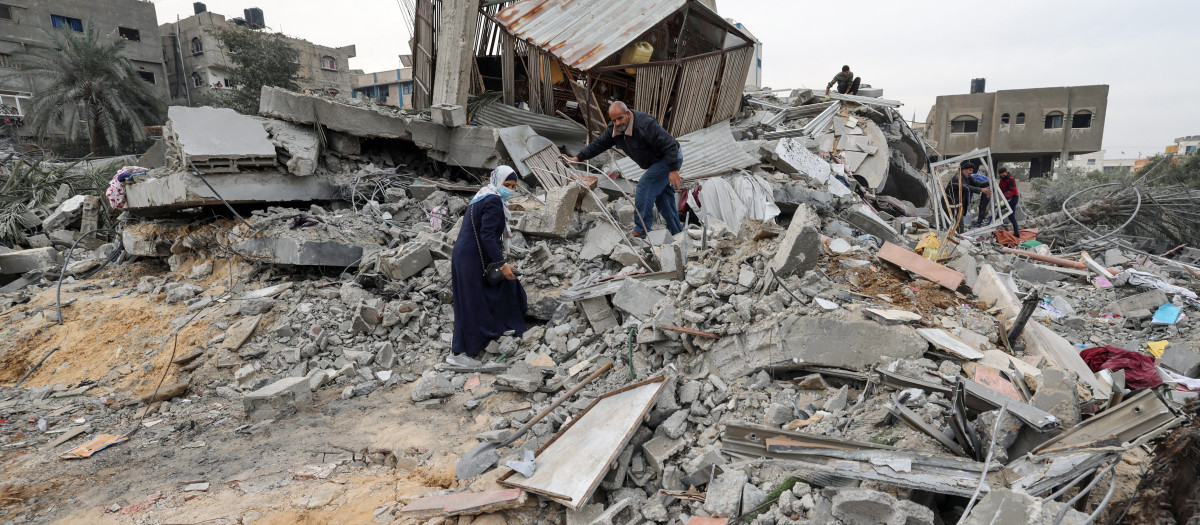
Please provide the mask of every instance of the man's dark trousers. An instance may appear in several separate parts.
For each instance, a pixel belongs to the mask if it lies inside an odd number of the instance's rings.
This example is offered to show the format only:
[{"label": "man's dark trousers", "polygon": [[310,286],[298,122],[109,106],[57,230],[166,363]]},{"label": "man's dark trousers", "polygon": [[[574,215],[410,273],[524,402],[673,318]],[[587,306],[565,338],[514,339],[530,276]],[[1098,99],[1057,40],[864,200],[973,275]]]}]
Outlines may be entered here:
[{"label": "man's dark trousers", "polygon": [[[682,225],[678,216],[678,209],[675,200],[675,190],[671,185],[669,179],[670,168],[666,159],[662,159],[651,165],[644,173],[638,182],[635,198],[636,211],[641,220],[635,220],[635,232],[643,234],[648,233],[647,228],[652,228],[655,215],[654,209],[656,204],[659,212],[664,218],[668,230],[674,235],[682,231]],[[680,166],[683,161],[682,150],[678,155]]]}]

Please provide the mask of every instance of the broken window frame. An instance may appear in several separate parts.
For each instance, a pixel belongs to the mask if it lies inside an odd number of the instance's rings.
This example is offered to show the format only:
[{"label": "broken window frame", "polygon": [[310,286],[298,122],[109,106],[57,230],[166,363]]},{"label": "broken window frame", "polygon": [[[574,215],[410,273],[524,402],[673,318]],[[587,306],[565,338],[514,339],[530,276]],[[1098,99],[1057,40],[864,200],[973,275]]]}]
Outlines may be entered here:
[{"label": "broken window frame", "polygon": [[[1092,123],[1094,119],[1094,114],[1088,110],[1081,110],[1073,113],[1071,124],[1072,129],[1088,129],[1092,127]],[[1080,117],[1086,117],[1086,121],[1080,126]]]},{"label": "broken window frame", "polygon": [[323,55],[320,60],[320,66],[322,70],[331,71],[338,71],[338,67],[337,60],[335,57],[328,55]]},{"label": "broken window frame", "polygon": [[1010,124],[1011,119],[1009,113],[1003,113],[1000,120],[1001,125],[1006,125]]},{"label": "broken window frame", "polygon": [[967,134],[978,133],[980,123],[980,119],[970,115],[961,115],[951,120],[950,125],[950,134]]},{"label": "broken window frame", "polygon": [[1026,114],[1023,112],[1019,112],[1016,116],[1015,120],[1015,124],[1020,125],[1024,125],[1026,120]]},{"label": "broken window frame", "polygon": [[[931,175],[926,181],[930,197],[930,204],[933,214],[933,226],[937,231],[948,232],[954,223],[954,218],[947,213],[949,201],[944,189],[951,177],[957,176],[958,166],[962,161],[979,159],[983,161],[981,168],[988,171],[991,207],[993,214],[992,220],[984,226],[964,231],[961,235],[967,237],[974,237],[1002,226],[1014,210],[1008,209],[1007,202],[1000,189],[996,175],[990,172],[994,164],[989,148],[981,148],[965,154],[930,164]],[[977,201],[972,198],[972,208],[977,209]],[[964,210],[964,222],[971,210]],[[997,214],[995,210],[1005,210]],[[1002,209],[1000,202],[1004,202]]]},{"label": "broken window frame", "polygon": [[1063,112],[1055,110],[1047,113],[1044,120],[1044,130],[1050,130],[1063,129],[1065,121]]},{"label": "broken window frame", "polygon": [[204,48],[202,40],[198,37],[193,37],[191,40],[191,54],[194,55],[201,54],[204,52]]},{"label": "broken window frame", "polygon": [[14,20],[12,13],[13,6],[6,4],[0,4],[0,20],[8,20],[10,21]]},{"label": "broken window frame", "polygon": [[138,29],[118,26],[118,36],[123,40],[139,42],[141,41],[140,35],[140,31]]},{"label": "broken window frame", "polygon": [[156,78],[153,72],[145,71],[137,71],[138,76],[144,81],[152,85],[156,85],[157,83]]}]

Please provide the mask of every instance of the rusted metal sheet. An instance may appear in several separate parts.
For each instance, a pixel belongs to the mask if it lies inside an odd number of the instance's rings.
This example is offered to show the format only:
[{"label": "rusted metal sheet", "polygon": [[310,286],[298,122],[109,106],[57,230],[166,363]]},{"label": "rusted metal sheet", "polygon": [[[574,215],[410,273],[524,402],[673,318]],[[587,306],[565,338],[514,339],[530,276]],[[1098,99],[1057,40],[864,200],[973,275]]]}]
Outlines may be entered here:
[{"label": "rusted metal sheet", "polygon": [[[683,136],[678,139],[684,159],[680,174],[686,181],[730,173],[756,164],[760,160],[750,156],[734,139],[727,120],[706,128]],[[616,166],[625,178],[637,181],[645,171],[629,158],[623,158],[615,162]]]},{"label": "rusted metal sheet", "polygon": [[580,70],[586,70],[597,65],[610,56],[619,52],[641,35],[686,5],[687,0],[625,0],[613,2],[586,0],[524,0],[502,11],[496,16],[513,34],[534,44],[558,57],[569,67]]}]

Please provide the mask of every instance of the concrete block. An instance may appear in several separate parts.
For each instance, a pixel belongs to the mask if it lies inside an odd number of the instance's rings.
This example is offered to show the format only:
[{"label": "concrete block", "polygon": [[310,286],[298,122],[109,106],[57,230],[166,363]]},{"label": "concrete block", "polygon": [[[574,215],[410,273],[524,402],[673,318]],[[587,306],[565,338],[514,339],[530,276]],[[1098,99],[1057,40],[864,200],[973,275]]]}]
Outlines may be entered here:
[{"label": "concrete block", "polygon": [[806,205],[799,205],[774,257],[770,262],[770,266],[781,278],[794,274],[802,274],[816,266],[818,258],[821,252],[820,225],[820,217],[812,208]]},{"label": "concrete block", "polygon": [[361,155],[361,138],[356,136],[351,135],[334,131],[330,131],[326,134],[327,144],[327,148],[341,154],[348,155]]},{"label": "concrete block", "polygon": [[613,298],[613,306],[639,319],[644,320],[648,319],[652,316],[655,306],[667,296],[650,287],[634,279],[626,279],[622,284]]},{"label": "concrete block", "polygon": [[514,229],[533,236],[555,238],[566,238],[571,232],[571,224],[575,206],[581,189],[578,185],[571,185],[554,189],[548,192],[544,207],[538,210],[526,212],[521,215]]},{"label": "concrete block", "polygon": [[143,153],[136,162],[135,165],[149,169],[159,168],[165,166],[165,160],[166,150],[164,142],[162,139],[156,141],[152,146]]},{"label": "concrete block", "polygon": [[53,248],[48,247],[17,251],[8,253],[0,254],[0,275],[19,275],[30,271],[48,268],[61,263],[60,254]]},{"label": "concrete block", "polygon": [[603,333],[619,324],[612,309],[609,305],[607,297],[597,297],[579,301],[577,302],[593,329],[595,333]]},{"label": "concrete block", "polygon": [[122,245],[125,251],[133,255],[144,257],[167,257],[171,255],[170,250],[171,242],[164,238],[146,231],[127,228],[122,231]]},{"label": "concrete block", "polygon": [[865,489],[844,489],[837,492],[832,499],[832,515],[846,525],[874,525],[882,523],[902,525],[904,521],[897,523],[892,519],[895,513],[896,499],[886,493]]},{"label": "concrete block", "polygon": [[466,126],[466,110],[463,106],[452,104],[435,104],[430,107],[431,117],[434,122],[450,128]]},{"label": "concrete block", "polygon": [[1148,310],[1153,313],[1161,306],[1170,300],[1161,290],[1155,289],[1127,297],[1108,304],[1101,313],[1115,313],[1127,317],[1133,312],[1139,310]]},{"label": "concrete block", "polygon": [[1200,373],[1200,354],[1188,346],[1173,344],[1167,347],[1162,357],[1162,364],[1180,374],[1190,377],[1196,377],[1196,373]]},{"label": "concrete block", "polygon": [[448,378],[442,375],[435,374],[421,379],[415,386],[411,394],[411,398],[414,402],[418,402],[451,396],[455,393],[455,389]]},{"label": "concrete block", "polygon": [[616,245],[609,257],[613,260],[625,267],[630,266],[639,266],[640,260],[638,253],[628,246],[622,243]]},{"label": "concrete block", "polygon": [[566,510],[566,525],[627,525],[635,522],[641,518],[640,512],[634,507],[635,499],[631,497],[621,500],[606,507],[599,503],[585,506],[578,510]]},{"label": "concrete block", "polygon": [[710,483],[708,487],[703,507],[705,511],[715,517],[731,518],[740,515],[742,497],[744,486],[748,480],[748,475],[742,471],[734,470],[727,470]]},{"label": "concrete block", "polygon": [[673,439],[665,435],[661,435],[652,439],[642,446],[643,454],[650,468],[657,472],[663,472],[667,461],[686,447],[686,441],[681,438],[677,438]]},{"label": "concrete block", "polygon": [[853,226],[884,241],[911,248],[911,243],[890,225],[879,217],[876,213],[864,204],[859,204],[842,213],[841,219]]},{"label": "concrete block", "polygon": [[725,336],[716,342],[706,358],[710,367],[722,380],[731,381],[764,368],[787,368],[802,365],[828,366],[858,370],[865,370],[885,356],[896,358],[915,358],[921,356],[927,348],[927,342],[912,329],[906,326],[883,326],[873,322],[849,322],[834,319],[794,316],[778,321],[771,319],[753,325],[744,333]]},{"label": "concrete block", "polygon": [[72,225],[80,220],[84,203],[87,198],[85,195],[77,195],[68,199],[57,207],[42,223],[43,231],[47,232],[67,229]]},{"label": "concrete block", "polygon": [[269,133],[272,144],[278,148],[284,150],[289,158],[285,164],[287,171],[295,176],[309,176],[314,174],[319,162],[320,149],[319,138],[312,126],[301,126],[290,122],[274,119],[260,119],[263,126]]},{"label": "concrete block", "polygon": [[311,404],[312,398],[308,377],[288,377],[280,380],[243,396],[243,408],[250,419],[256,421],[285,417]]},{"label": "concrete block", "polygon": [[972,292],[990,308],[998,307],[1007,316],[1011,319],[1015,319],[1021,309],[1021,305],[1014,292],[1016,285],[1009,276],[1000,276],[991,265],[985,264],[980,268],[976,283],[972,288]]},{"label": "concrete block", "polygon": [[81,210],[80,225],[80,234],[85,233],[99,228],[101,214],[105,206],[99,197],[93,196],[87,196],[84,202]]},{"label": "concrete block", "polygon": [[[962,525],[1021,524],[1034,524],[1047,523],[1042,519],[1043,509],[1042,500],[1021,492],[1014,491],[1009,489],[997,488],[982,497],[969,515],[962,520]],[[1066,523],[1074,522],[1068,517]]]},{"label": "concrete block", "polygon": [[379,262],[379,271],[393,280],[405,280],[419,273],[433,263],[433,256],[427,245],[423,243],[411,243],[400,248],[399,253],[390,257],[380,257]]},{"label": "concrete block", "polygon": [[591,260],[597,257],[610,255],[616,246],[624,241],[622,233],[608,221],[601,221],[587,231],[581,251],[579,256],[580,260]]},{"label": "concrete block", "polygon": [[288,238],[257,237],[245,240],[238,244],[237,248],[239,252],[266,259],[276,264],[303,266],[326,266],[343,268],[360,266],[363,254],[363,247],[331,241],[305,241]]}]

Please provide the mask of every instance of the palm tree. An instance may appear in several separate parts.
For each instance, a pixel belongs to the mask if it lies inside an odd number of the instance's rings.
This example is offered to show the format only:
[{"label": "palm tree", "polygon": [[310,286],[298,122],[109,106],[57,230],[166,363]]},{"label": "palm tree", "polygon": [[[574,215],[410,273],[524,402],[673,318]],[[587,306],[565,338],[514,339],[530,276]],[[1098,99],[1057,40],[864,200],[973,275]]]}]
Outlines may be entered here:
[{"label": "palm tree", "polygon": [[31,74],[45,88],[38,90],[31,104],[29,125],[41,141],[53,127],[65,131],[69,139],[79,139],[86,131],[92,156],[101,154],[101,138],[114,152],[121,147],[121,131],[127,131],[136,140],[144,140],[147,135],[145,125],[159,121],[166,105],[135,72],[132,62],[122,53],[127,41],[119,39],[104,43],[98,36],[92,24],[88,23],[83,33],[78,35],[68,30],[47,30],[55,48],[32,48],[22,57],[21,68]]}]

